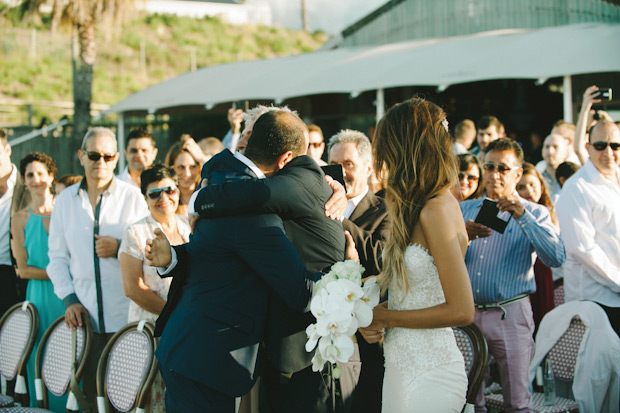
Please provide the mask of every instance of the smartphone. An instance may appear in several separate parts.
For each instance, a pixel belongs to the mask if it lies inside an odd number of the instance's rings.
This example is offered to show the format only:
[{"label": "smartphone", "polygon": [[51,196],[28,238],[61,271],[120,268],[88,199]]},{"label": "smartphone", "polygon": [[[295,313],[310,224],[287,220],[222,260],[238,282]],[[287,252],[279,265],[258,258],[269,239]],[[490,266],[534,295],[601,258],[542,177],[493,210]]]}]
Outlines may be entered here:
[{"label": "smartphone", "polygon": [[507,212],[500,212],[496,201],[485,197],[481,208],[475,220],[476,223],[482,224],[502,234],[504,233],[509,221],[511,217],[511,214]]},{"label": "smartphone", "polygon": [[596,97],[602,100],[606,100],[611,101],[612,99],[612,89],[610,88],[599,88],[598,93],[593,97]]},{"label": "smartphone", "polygon": [[344,188],[346,194],[346,187],[344,179],[343,168],[339,163],[334,165],[329,165],[321,166],[321,168],[326,175],[328,175],[341,184]]}]

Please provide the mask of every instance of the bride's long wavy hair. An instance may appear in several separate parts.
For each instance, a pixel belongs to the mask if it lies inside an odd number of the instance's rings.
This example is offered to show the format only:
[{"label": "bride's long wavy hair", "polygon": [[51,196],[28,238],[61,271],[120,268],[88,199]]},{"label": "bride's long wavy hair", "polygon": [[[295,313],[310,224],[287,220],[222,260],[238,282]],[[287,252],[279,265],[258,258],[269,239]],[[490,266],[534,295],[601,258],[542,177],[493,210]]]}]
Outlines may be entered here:
[{"label": "bride's long wavy hair", "polygon": [[446,114],[440,107],[423,99],[414,97],[391,108],[379,122],[373,142],[374,170],[386,169],[387,173],[386,201],[391,218],[391,228],[384,248],[382,270],[379,281],[384,291],[394,278],[397,288],[402,288],[405,292],[410,289],[404,261],[405,250],[412,240],[413,231],[419,219],[421,211],[426,202],[457,183],[458,165],[453,150],[451,137],[447,129]]}]

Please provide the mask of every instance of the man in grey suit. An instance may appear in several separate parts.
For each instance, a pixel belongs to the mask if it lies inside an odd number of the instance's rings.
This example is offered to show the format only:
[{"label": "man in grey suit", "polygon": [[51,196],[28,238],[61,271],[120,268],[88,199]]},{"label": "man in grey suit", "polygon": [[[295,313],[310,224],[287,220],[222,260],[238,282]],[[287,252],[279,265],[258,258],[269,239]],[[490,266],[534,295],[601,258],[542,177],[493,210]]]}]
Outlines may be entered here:
[{"label": "man in grey suit", "polygon": [[[390,222],[384,199],[374,195],[367,184],[373,170],[371,144],[367,136],[358,131],[345,129],[330,138],[329,143],[329,164],[342,165],[347,192],[348,204],[344,214],[343,228],[351,233],[354,242],[362,264],[365,268],[364,277],[380,274],[381,269],[381,256],[383,244]],[[350,362],[343,365],[343,376],[341,386],[346,411],[356,412],[361,411],[380,411],[383,374],[383,354],[378,344],[368,344],[358,333],[359,359],[351,358]]]}]

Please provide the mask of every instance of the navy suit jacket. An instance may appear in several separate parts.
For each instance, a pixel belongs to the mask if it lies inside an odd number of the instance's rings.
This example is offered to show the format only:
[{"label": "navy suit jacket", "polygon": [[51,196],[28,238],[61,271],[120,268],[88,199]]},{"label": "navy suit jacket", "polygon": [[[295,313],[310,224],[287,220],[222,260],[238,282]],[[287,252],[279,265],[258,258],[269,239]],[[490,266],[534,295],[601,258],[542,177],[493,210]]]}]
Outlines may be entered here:
[{"label": "navy suit jacket", "polygon": [[[199,220],[189,243],[175,249],[179,257],[179,264],[172,273],[175,278],[165,307],[158,321],[158,331],[164,330],[157,351],[157,356],[163,368],[172,370],[227,395],[237,397],[248,392],[256,381],[259,346],[264,336],[269,296],[273,291],[293,310],[303,311],[311,297],[312,281],[318,279],[320,274],[309,273],[292,245],[285,235],[281,219],[276,215],[254,215],[203,220]],[[211,172],[212,183],[255,177],[250,170],[232,156],[215,156],[205,167]]]},{"label": "navy suit jacket", "polygon": [[[332,264],[344,259],[345,240],[342,224],[326,217],[324,211],[325,204],[333,193],[326,181],[323,173],[314,160],[307,156],[299,156],[290,161],[286,166],[273,177],[260,180],[255,179],[231,182],[220,185],[210,185],[199,192],[195,203],[196,211],[206,218],[262,212],[277,213],[284,221],[284,228],[287,235],[299,253],[306,267],[311,271],[327,271]],[[285,373],[292,373],[303,369],[311,364],[312,353],[305,352],[306,327],[315,321],[311,313],[301,314],[290,310],[280,296],[275,295],[269,302],[268,326],[265,336],[265,346],[268,357],[278,370]],[[203,171],[203,178],[210,179],[208,169]]]}]

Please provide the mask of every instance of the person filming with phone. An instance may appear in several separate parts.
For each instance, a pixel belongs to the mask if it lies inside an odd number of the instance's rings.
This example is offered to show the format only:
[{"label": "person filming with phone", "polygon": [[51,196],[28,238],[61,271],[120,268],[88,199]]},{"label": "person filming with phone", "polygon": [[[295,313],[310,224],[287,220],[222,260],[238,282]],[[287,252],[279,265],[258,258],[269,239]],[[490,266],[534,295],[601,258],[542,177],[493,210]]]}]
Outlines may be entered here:
[{"label": "person filming with phone", "polygon": [[[553,224],[549,212],[545,207],[521,198],[516,191],[516,186],[522,177],[523,151],[515,141],[504,137],[490,143],[486,151],[482,171],[485,184],[486,199],[467,200],[460,203],[470,243],[465,259],[472,286],[476,308],[474,323],[481,329],[487,340],[490,352],[497,360],[506,411],[529,411],[531,396],[529,389],[528,369],[534,350],[533,332],[534,325],[529,296],[536,288],[532,266],[537,256],[549,267],[558,267],[565,262],[565,249],[557,229]],[[485,411],[484,382],[476,400],[476,411]]]}]

